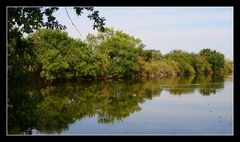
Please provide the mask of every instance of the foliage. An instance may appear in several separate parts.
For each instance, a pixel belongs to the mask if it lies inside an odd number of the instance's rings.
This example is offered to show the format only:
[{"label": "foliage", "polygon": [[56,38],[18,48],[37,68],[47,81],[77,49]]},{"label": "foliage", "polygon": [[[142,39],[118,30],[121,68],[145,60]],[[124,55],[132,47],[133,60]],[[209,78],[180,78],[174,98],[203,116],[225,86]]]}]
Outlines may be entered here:
[{"label": "foliage", "polygon": [[[8,8],[8,28],[9,32],[17,28],[18,29],[23,33],[32,33],[33,31],[44,27],[54,29],[66,29],[66,26],[60,24],[53,15],[59,8],[57,7],[43,7],[35,8],[15,7],[10,7],[12,8]],[[77,15],[80,16],[83,11],[86,10],[91,12],[88,16],[89,19],[94,21],[93,29],[97,28],[103,31],[105,23],[104,24],[105,19],[104,17],[100,17],[98,13],[100,12],[96,10],[95,11],[93,7],[74,7],[74,9]],[[47,20],[48,21],[44,22],[44,16],[46,16]]]},{"label": "foliage", "polygon": [[23,80],[27,78],[27,72],[28,72],[32,71],[31,64],[33,64],[35,61],[35,54],[33,53],[32,46],[32,42],[28,39],[22,38],[19,34],[19,36],[14,37],[9,43],[7,46],[8,50],[8,72],[9,78],[13,78],[17,80],[16,82]]},{"label": "foliage", "polygon": [[192,55],[184,51],[179,50],[175,50],[173,51],[172,51],[166,55],[165,56],[165,57],[173,60],[177,62],[178,64],[178,66],[181,72],[180,73],[184,75],[191,75],[195,74],[195,71],[192,65],[191,66],[193,58]]},{"label": "foliage", "polygon": [[203,49],[200,51],[200,55],[206,58],[209,64],[210,64],[213,71],[213,72],[217,73],[215,72],[221,72],[224,67],[225,59],[224,60],[224,55],[221,53],[216,51],[216,50],[207,49]]},{"label": "foliage", "polygon": [[109,64],[108,74],[112,77],[118,77],[129,76],[133,75],[134,69],[134,65],[140,53],[139,53],[142,49],[144,46],[141,42],[141,40],[120,31],[119,30],[115,31],[113,29],[107,28],[106,29],[104,33],[100,32],[96,36],[89,34],[86,41],[89,46],[93,51],[98,52],[99,52],[109,60],[110,66]]},{"label": "foliage", "polygon": [[211,73],[212,69],[211,70],[211,66],[206,59],[206,58],[198,54],[192,54],[192,60],[191,65],[192,65],[194,69],[197,74],[207,74]]},{"label": "foliage", "polygon": [[[17,37],[12,39],[8,46],[9,52],[9,71],[10,79],[12,80],[17,77],[19,78],[23,77],[32,79],[31,74],[38,77],[47,82],[68,81],[74,80],[89,79],[127,78],[136,78],[145,77],[149,78],[160,77],[174,77],[183,75],[210,74],[217,69],[227,72],[231,72],[232,63],[226,60],[226,65],[218,63],[220,59],[220,63],[224,57],[221,53],[218,53],[209,49],[203,50],[199,54],[193,53],[189,53],[179,50],[175,50],[163,56],[159,50],[144,50],[144,45],[141,40],[125,33],[119,30],[115,30],[112,28],[106,28],[105,32],[100,31],[95,35],[89,33],[84,41],[79,40],[69,37],[67,33],[59,29],[55,30],[49,29],[41,29],[31,34],[27,38]],[[17,41],[21,44],[16,44]]]},{"label": "foliage", "polygon": [[[39,51],[52,48],[59,47],[61,48],[61,45],[58,45],[59,40],[62,44],[67,44],[60,40],[66,40],[66,34],[61,37],[56,37],[57,34],[45,34],[45,37],[43,37],[46,41],[46,43],[36,40],[34,42],[41,42],[40,48],[37,47],[33,49],[31,38],[23,38],[23,34],[29,34],[41,28],[52,29],[59,29],[58,31],[66,29],[66,26],[62,25],[58,22],[56,18],[53,14],[60,8],[56,7],[40,7],[36,8],[18,7],[11,7],[7,9],[8,14],[8,46],[7,44],[8,52],[8,69],[11,80],[17,80],[18,82],[24,80],[30,76],[30,72],[35,71],[35,74],[39,75],[41,71],[41,65],[39,68],[39,63],[43,63],[39,59],[41,55],[38,54]],[[64,70],[64,76],[67,78],[71,78],[71,74],[69,74],[67,70],[68,66],[65,59],[59,59],[62,57],[58,57],[57,62],[53,65],[47,63],[43,66],[44,70],[41,74],[41,76],[47,79],[51,80],[56,78],[56,76],[60,76],[60,74],[56,75],[55,71],[56,69],[63,70]],[[93,29],[97,28],[97,29],[104,32],[105,18],[99,16],[99,12],[92,7],[73,7],[77,15],[81,16],[84,10],[89,11],[88,18],[94,21]],[[49,51],[41,51],[42,55],[45,52],[50,56],[55,54],[57,56],[61,53],[59,56],[65,57],[65,53],[57,51],[60,49],[54,49]],[[52,42],[47,45],[48,39],[54,39],[55,44]],[[70,42],[66,41],[71,44],[75,42],[71,40]],[[43,21],[45,17],[48,20]],[[37,53],[39,57],[35,57]],[[58,55],[54,53],[58,52]],[[53,69],[57,66],[59,66],[55,69]],[[45,70],[51,71],[49,72]],[[52,36],[54,37],[47,37]]]},{"label": "foliage", "polygon": [[225,62],[224,69],[223,69],[225,73],[229,73],[233,72],[233,61],[229,60],[226,60]]},{"label": "foliage", "polygon": [[142,53],[144,54],[142,55],[146,61],[155,60],[159,61],[160,59],[161,61],[162,56],[161,52],[158,50],[146,50]]}]

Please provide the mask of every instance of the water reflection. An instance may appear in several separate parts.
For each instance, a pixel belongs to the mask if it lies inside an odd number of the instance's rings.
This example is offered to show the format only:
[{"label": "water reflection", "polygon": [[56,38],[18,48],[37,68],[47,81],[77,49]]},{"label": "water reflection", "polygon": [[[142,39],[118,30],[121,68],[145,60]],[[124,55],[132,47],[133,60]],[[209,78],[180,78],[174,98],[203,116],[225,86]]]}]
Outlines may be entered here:
[{"label": "water reflection", "polygon": [[60,133],[63,131],[68,129],[69,124],[73,123],[77,120],[80,120],[89,117],[98,116],[98,123],[115,123],[124,119],[133,113],[141,110],[140,104],[147,100],[151,100],[153,97],[161,95],[162,90],[166,90],[172,95],[180,95],[191,94],[198,90],[203,96],[208,96],[216,93],[219,89],[224,88],[224,76],[197,76],[178,78],[173,79],[137,80],[101,81],[74,83],[67,83],[48,86],[32,85],[10,86],[8,92],[8,134],[31,134],[33,129],[35,129],[43,133]]}]

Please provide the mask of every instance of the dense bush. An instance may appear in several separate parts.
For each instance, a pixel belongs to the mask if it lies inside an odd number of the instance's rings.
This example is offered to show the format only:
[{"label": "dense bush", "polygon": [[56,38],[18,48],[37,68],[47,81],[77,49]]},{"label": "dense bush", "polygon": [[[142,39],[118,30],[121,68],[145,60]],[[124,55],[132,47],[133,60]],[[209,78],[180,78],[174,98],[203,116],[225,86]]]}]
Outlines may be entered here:
[{"label": "dense bush", "polygon": [[99,33],[95,36],[91,34],[87,36],[87,38],[86,42],[92,50],[101,54],[106,57],[109,62],[108,71],[108,77],[117,77],[132,76],[134,72],[134,66],[136,62],[135,62],[141,53],[142,49],[144,46],[141,42],[141,40],[122,32],[123,31],[115,31],[112,29],[106,29],[106,33]]},{"label": "dense bush", "polygon": [[224,73],[229,73],[233,72],[233,62],[229,60],[226,60],[225,62],[224,69]]},{"label": "dense bush", "polygon": [[202,56],[197,54],[193,54],[192,57],[193,57],[191,65],[192,65],[194,69],[197,74],[207,74],[211,73],[212,70],[210,65],[206,59]]},{"label": "dense bush", "polygon": [[193,58],[192,55],[184,51],[179,50],[175,50],[173,51],[172,51],[165,56],[166,58],[176,61],[178,64],[178,66],[181,72],[180,73],[180,74],[187,75],[191,75],[195,74],[195,71],[192,65],[191,66]]},{"label": "dense bush", "polygon": [[206,58],[208,62],[211,66],[212,69],[214,73],[219,72],[221,72],[224,67],[225,59],[224,60],[224,55],[222,53],[218,52],[215,50],[208,49],[204,49],[200,51],[200,55]]},{"label": "dense bush", "polygon": [[225,61],[224,55],[218,52],[207,49],[201,50],[199,54],[186,52],[179,50],[175,50],[163,56],[159,50],[144,50],[145,45],[140,40],[121,31],[108,28],[104,32],[100,32],[95,35],[89,33],[84,41],[79,40],[69,37],[67,33],[60,30],[44,29],[39,30],[25,38],[19,38],[22,36],[12,38],[8,45],[8,67],[10,80],[26,77],[33,73],[43,80],[47,82],[86,79],[97,79],[118,78],[129,77],[127,78],[144,77],[173,77],[181,75],[207,74],[214,73],[219,73],[223,72],[227,73],[232,72],[233,61]]}]

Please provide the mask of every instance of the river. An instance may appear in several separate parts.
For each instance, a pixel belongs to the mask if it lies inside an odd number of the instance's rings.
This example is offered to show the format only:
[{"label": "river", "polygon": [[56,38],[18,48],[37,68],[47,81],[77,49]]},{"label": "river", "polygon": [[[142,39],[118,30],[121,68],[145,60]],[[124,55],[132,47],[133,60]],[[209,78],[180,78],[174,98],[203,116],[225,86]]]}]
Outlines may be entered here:
[{"label": "river", "polygon": [[184,78],[166,79],[136,80],[94,81],[84,81],[76,83],[60,83],[52,85],[29,84],[21,85],[10,85],[8,88],[8,107],[7,122],[8,126],[7,131],[9,135],[59,135],[102,135],[179,135],[233,135],[233,76],[224,77],[214,76],[193,76]]}]

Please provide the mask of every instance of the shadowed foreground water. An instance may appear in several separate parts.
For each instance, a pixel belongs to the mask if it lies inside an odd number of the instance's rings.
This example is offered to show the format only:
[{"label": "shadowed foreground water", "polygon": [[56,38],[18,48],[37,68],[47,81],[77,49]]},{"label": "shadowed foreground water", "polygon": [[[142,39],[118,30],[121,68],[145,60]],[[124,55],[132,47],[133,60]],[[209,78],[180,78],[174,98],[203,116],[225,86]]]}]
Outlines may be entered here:
[{"label": "shadowed foreground water", "polygon": [[182,134],[186,135],[191,134],[233,134],[233,117],[233,85],[232,76],[225,77],[213,76],[204,77],[194,77],[170,79],[160,79],[139,81],[135,80],[103,81],[91,81],[79,83],[63,83],[49,86],[37,85],[10,85],[8,91],[8,134],[22,134],[26,135],[45,134],[164,134],[175,135]]}]

